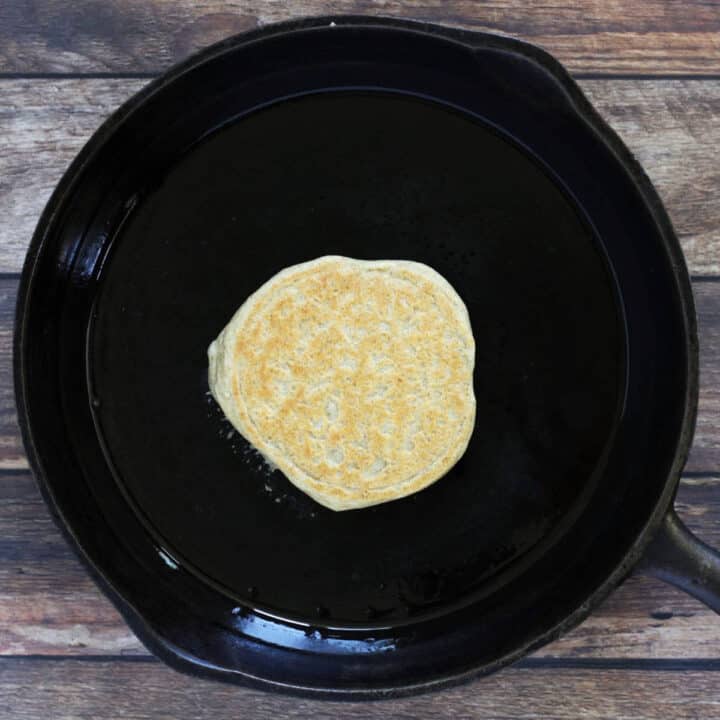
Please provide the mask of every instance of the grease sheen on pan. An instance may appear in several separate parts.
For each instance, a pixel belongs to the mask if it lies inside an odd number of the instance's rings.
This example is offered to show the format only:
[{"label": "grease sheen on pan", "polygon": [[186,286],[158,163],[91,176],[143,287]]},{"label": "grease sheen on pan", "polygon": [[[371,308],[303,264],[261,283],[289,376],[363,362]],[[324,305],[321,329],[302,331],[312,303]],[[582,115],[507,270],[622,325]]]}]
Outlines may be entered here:
[{"label": "grease sheen on pan", "polygon": [[336,256],[327,256],[281,270],[248,298],[208,349],[210,390],[232,425],[295,485],[319,503],[334,510],[356,509],[394,500],[419,491],[442,477],[465,452],[474,426],[475,412],[473,377],[475,346],[467,309],[451,285],[433,269],[421,263],[399,260],[366,261]]}]

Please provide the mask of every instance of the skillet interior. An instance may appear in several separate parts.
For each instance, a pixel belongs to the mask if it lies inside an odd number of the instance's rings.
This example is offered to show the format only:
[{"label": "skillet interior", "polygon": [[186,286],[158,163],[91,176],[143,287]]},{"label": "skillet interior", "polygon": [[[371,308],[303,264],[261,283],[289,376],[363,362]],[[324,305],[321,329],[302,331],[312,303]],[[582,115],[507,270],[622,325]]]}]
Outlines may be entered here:
[{"label": "skillet interior", "polygon": [[[162,543],[176,560],[206,575],[244,601],[299,619],[366,623],[377,616],[383,623],[462,601],[572,521],[614,430],[622,388],[623,336],[610,277],[588,226],[538,165],[496,133],[439,105],[395,95],[340,94],[288,100],[227,127],[188,152],[136,206],[118,235],[104,270],[90,347],[90,369],[99,406],[96,415],[117,476]],[[469,451],[443,481],[413,497],[362,511],[336,513],[321,507],[290,485],[279,471],[272,474],[230,426],[207,393],[207,346],[247,295],[283,267],[327,254],[420,260],[447,277],[467,303],[478,345],[476,373],[477,423]]]}]

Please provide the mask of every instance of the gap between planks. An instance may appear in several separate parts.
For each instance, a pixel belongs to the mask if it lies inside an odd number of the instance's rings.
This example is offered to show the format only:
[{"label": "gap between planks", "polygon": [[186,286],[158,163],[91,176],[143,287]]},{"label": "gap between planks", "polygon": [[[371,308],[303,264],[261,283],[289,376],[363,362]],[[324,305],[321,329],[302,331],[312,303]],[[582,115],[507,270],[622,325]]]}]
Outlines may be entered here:
[{"label": "gap between planks", "polygon": [[[513,669],[534,670],[556,669],[565,670],[619,670],[661,672],[720,672],[720,659],[704,658],[603,658],[561,658],[528,656],[521,659],[512,664]],[[160,664],[162,660],[151,654],[109,654],[75,655],[17,654],[15,655],[0,655],[0,666],[17,661],[61,663],[103,663]]]}]

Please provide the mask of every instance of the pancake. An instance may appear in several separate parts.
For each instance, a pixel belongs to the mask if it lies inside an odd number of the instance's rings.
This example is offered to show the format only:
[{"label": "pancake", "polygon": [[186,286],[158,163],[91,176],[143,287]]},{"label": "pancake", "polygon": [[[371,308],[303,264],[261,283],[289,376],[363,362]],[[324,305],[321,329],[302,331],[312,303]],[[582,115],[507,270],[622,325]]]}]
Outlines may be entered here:
[{"label": "pancake", "polygon": [[338,511],[361,508],[405,497],[426,487],[445,475],[465,452],[474,426],[475,412],[473,377],[475,346],[467,309],[451,285],[438,273],[422,263],[392,260],[366,261],[336,256],[327,256],[281,270],[247,299],[208,349],[210,390],[233,426],[273,465],[280,469],[289,481],[325,507]]}]

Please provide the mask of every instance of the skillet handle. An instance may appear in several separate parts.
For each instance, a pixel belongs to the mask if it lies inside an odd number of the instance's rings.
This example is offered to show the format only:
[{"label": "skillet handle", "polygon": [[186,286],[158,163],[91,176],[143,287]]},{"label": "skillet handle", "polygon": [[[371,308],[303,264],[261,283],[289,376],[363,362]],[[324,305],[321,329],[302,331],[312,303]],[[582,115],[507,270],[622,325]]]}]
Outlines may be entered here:
[{"label": "skillet handle", "polygon": [[681,589],[700,600],[720,615],[720,553],[697,538],[681,521],[672,507],[668,512],[659,531],[646,550],[645,554],[638,567],[639,572],[656,577]]}]

